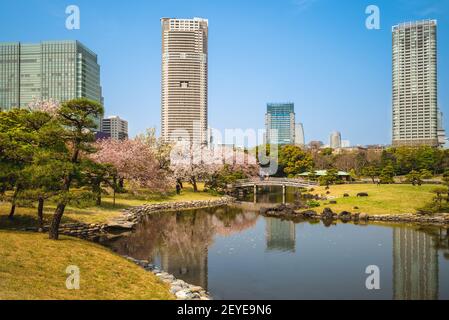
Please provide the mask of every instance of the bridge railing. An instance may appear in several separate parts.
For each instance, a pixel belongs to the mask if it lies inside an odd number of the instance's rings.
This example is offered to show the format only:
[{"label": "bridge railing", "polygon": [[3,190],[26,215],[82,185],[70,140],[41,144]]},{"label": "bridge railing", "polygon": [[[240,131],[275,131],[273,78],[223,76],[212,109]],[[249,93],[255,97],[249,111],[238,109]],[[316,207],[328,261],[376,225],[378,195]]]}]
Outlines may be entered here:
[{"label": "bridge railing", "polygon": [[232,185],[236,186],[241,185],[252,183],[257,184],[261,183],[268,184],[271,182],[275,185],[284,184],[282,183],[289,184],[297,184],[311,186],[315,186],[318,184],[315,182],[297,178],[275,178],[269,177],[271,178],[257,178],[243,179],[235,181]]}]

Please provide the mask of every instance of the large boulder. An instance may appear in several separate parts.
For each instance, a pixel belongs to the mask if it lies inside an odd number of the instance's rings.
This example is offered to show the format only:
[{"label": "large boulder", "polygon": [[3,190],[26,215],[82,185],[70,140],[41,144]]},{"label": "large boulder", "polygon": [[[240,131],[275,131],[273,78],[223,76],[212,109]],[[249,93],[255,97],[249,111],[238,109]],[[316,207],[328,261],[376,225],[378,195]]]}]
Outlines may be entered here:
[{"label": "large boulder", "polygon": [[339,219],[343,221],[350,221],[352,218],[352,213],[351,213],[347,211],[344,211],[339,214]]},{"label": "large boulder", "polygon": [[323,212],[322,213],[322,218],[325,220],[332,220],[334,215],[333,211],[329,208],[325,208]]},{"label": "large boulder", "polygon": [[369,196],[368,193],[364,192],[361,192],[357,194],[357,197],[368,197]]},{"label": "large boulder", "polygon": [[313,218],[317,216],[317,212],[316,212],[313,210],[307,210],[303,212],[300,213],[304,216],[302,217],[309,218]]}]

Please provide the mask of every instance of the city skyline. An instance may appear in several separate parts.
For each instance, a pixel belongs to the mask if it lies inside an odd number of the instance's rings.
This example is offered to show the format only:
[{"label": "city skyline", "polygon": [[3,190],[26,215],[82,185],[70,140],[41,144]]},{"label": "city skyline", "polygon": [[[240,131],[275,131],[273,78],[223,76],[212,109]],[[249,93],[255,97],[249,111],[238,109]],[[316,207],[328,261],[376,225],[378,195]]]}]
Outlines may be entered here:
[{"label": "city skyline", "polygon": [[[110,26],[124,46],[112,51],[107,50],[112,35],[106,32],[108,22],[116,17],[117,9],[112,4],[106,14],[100,14],[100,20],[105,22],[93,29],[92,11],[103,4],[92,4],[79,0],[82,22],[80,31],[69,31],[64,29],[64,6],[47,3],[40,8],[41,1],[31,1],[29,6],[38,8],[36,15],[26,17],[37,23],[43,15],[48,21],[27,34],[20,25],[16,30],[7,29],[2,41],[36,42],[51,39],[78,39],[98,54],[101,66],[106,109],[109,114],[119,114],[130,121],[130,137],[142,132],[148,127],[156,127],[160,130],[159,120],[160,98],[160,26],[160,18],[165,16],[188,17],[201,16],[211,20],[210,63],[210,95],[209,100],[210,126],[222,130],[226,128],[263,128],[263,110],[266,101],[294,101],[306,129],[308,140],[326,140],[329,131],[335,129],[333,123],[349,116],[354,120],[348,128],[344,128],[345,136],[355,144],[391,144],[391,26],[402,22],[433,18],[437,19],[439,24],[439,107],[443,113],[448,114],[448,95],[444,89],[448,82],[448,62],[442,59],[448,51],[448,45],[444,40],[448,32],[448,24],[444,14],[447,10],[447,5],[428,0],[426,5],[390,3],[379,1],[381,13],[381,30],[367,30],[364,25],[366,4],[353,7],[342,5],[338,7],[318,0],[308,7],[300,10],[291,2],[259,6],[251,20],[254,24],[265,13],[271,10],[273,15],[284,14],[290,9],[293,19],[283,23],[285,34],[277,33],[280,16],[274,22],[266,23],[257,29],[249,27],[232,39],[240,46],[239,51],[243,58],[254,52],[258,54],[253,58],[230,68],[229,59],[235,61],[236,55],[231,52],[229,35],[224,33],[225,15],[232,7],[232,3],[213,6],[193,1],[192,6],[180,5],[174,12],[158,1],[152,7],[140,2],[139,6],[150,7],[154,10],[136,10],[138,1],[124,10],[124,17]],[[348,49],[338,48],[331,57],[322,52],[312,59],[311,53],[318,43],[322,48],[334,48],[337,42],[323,33],[335,22],[349,38],[340,33],[338,38],[348,44]],[[117,55],[124,54],[126,43],[145,32],[149,34],[148,41],[141,41],[130,54],[123,65],[118,64]],[[267,49],[264,53],[258,49],[270,42],[275,48],[281,40],[285,45],[281,55],[296,54],[296,58],[289,62],[290,69],[275,50]],[[3,4],[10,13],[0,24],[5,24],[13,15],[24,14],[14,3]],[[316,21],[323,24],[312,31],[306,31],[299,28]],[[244,5],[239,17],[247,12],[256,4],[251,2]],[[328,21],[332,13],[340,15],[343,22]],[[339,76],[351,85],[342,91]],[[134,79],[131,88],[126,90],[117,89]],[[438,8],[426,14],[418,14],[427,7]],[[132,29],[134,33],[129,39],[120,36]],[[125,22],[131,18],[131,12],[136,15],[131,25]],[[140,69],[131,67],[136,63],[142,64]],[[448,127],[448,117],[445,117],[444,128]],[[345,65],[347,76],[340,72]],[[352,50],[352,55],[349,64],[348,53]],[[316,68],[318,62],[323,62],[321,68]],[[144,51],[149,45],[152,50]],[[16,36],[26,34],[26,38]],[[247,87],[239,85],[246,82]],[[269,61],[273,66],[265,65]],[[261,38],[263,32],[266,40]]]}]

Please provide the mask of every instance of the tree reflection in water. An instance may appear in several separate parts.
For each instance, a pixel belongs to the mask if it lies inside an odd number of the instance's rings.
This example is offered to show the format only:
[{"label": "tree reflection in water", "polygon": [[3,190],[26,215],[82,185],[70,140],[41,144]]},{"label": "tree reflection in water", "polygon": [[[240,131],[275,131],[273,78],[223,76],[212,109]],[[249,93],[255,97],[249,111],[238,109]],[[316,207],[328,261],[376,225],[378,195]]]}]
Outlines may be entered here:
[{"label": "tree reflection in water", "polygon": [[207,265],[208,247],[212,245],[215,234],[228,236],[254,226],[258,216],[255,212],[250,212],[230,207],[220,207],[222,208],[205,209],[177,212],[164,212],[146,216],[133,233],[119,239],[111,244],[112,248],[120,254],[130,256],[142,260],[147,260],[161,266],[166,271],[190,283],[201,286],[207,289]]}]

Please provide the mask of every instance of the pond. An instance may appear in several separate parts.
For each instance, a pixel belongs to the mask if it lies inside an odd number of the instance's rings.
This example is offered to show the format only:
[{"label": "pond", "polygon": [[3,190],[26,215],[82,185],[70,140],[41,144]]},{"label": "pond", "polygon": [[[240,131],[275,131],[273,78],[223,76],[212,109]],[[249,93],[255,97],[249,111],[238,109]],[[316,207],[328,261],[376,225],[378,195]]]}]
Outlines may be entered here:
[{"label": "pond", "polygon": [[[148,260],[178,278],[207,289],[215,299],[449,299],[449,246],[448,229],[409,227],[401,225],[368,225],[338,224],[327,227],[320,222],[296,222],[260,216],[249,204],[245,207],[229,207],[179,212],[161,213],[146,217],[132,233],[107,244],[116,252],[143,260]],[[366,268],[371,265],[379,266],[380,274],[380,290],[368,290],[365,284],[367,277]]]}]

